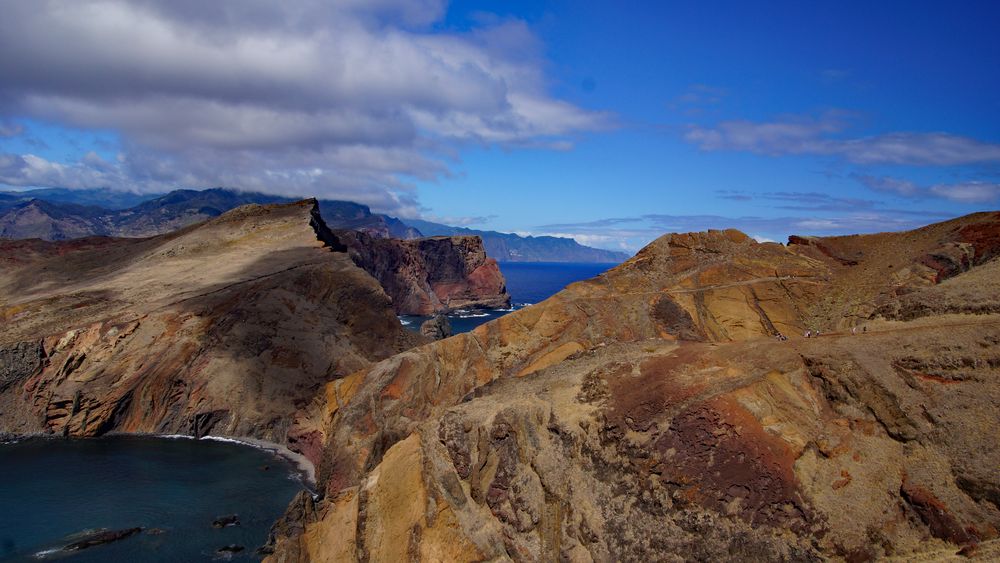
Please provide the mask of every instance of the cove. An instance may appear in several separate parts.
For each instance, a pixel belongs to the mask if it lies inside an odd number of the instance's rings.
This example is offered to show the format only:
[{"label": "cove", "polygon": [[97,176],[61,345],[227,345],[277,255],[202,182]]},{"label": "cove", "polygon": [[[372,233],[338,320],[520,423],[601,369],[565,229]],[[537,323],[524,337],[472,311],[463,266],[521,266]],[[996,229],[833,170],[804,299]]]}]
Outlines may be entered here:
[{"label": "cove", "polygon": [[[220,441],[131,436],[117,436],[92,439],[31,438],[0,446],[0,561],[145,561],[260,560],[255,550],[266,542],[270,526],[280,517],[295,494],[304,488],[301,474],[291,463],[273,453],[245,445]],[[120,530],[138,527],[144,530],[114,542],[68,553],[59,549],[99,529]],[[215,528],[212,521],[232,514],[238,515],[239,525]],[[239,553],[217,552],[224,546],[243,546]]]}]

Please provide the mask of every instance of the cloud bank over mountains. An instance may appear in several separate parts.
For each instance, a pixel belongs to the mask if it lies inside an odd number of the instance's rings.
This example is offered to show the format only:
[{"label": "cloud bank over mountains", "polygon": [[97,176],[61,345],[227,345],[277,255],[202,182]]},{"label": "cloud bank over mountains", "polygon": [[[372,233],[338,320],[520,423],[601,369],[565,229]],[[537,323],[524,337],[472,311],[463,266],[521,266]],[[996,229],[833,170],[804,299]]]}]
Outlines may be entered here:
[{"label": "cloud bank over mountains", "polygon": [[[732,55],[705,61],[694,56],[710,43],[703,36],[665,36],[661,26],[623,38],[618,24],[684,16],[672,6],[588,19],[579,13],[608,10],[601,6],[542,7],[496,6],[519,15],[470,14],[439,0],[4,0],[0,22],[0,187],[106,188],[150,193],[221,186],[290,196],[305,195],[359,201],[381,212],[522,233],[563,236],[600,247],[634,250],[666,231],[736,226],[763,238],[904,228],[1000,203],[1000,149],[989,105],[968,104],[969,93],[996,91],[971,78],[990,75],[957,67],[952,56],[981,49],[949,39],[928,43],[928,54],[944,57],[929,64],[952,82],[873,64],[869,52],[832,61],[803,54],[794,72],[770,64],[769,53],[811,47],[795,35],[756,38],[776,49],[753,57],[739,32],[714,47]],[[909,95],[916,85],[942,87],[930,105]],[[546,149],[543,155],[477,150],[485,147]],[[972,67],[992,70],[994,57],[986,52]],[[831,37],[816,37],[822,55]],[[907,37],[911,28],[902,24],[895,32]],[[709,10],[696,17],[727,17]],[[609,111],[578,106],[571,98]],[[878,39],[891,55],[894,44]]]},{"label": "cloud bank over mountains", "polygon": [[119,133],[122,147],[115,159],[90,154],[77,162],[54,162],[29,154],[0,154],[0,182],[16,186],[105,187],[156,192],[181,187],[224,185],[264,191],[348,198],[408,216],[419,211],[411,181],[446,176],[456,152],[466,144],[566,148],[578,133],[608,127],[610,116],[578,107],[550,95],[540,44],[524,22],[516,20],[492,21],[463,32],[443,30],[446,3],[438,0],[287,0],[280,3],[262,0],[140,0],[8,0],[0,26],[0,135],[11,136],[25,132],[12,118],[28,118],[75,128],[109,130]]}]

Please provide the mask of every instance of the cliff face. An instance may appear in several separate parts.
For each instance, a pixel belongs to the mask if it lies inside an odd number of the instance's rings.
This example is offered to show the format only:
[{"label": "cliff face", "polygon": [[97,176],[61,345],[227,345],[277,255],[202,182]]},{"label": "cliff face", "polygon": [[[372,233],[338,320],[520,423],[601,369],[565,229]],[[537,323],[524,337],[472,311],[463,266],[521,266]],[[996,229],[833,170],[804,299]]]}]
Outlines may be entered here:
[{"label": "cliff face", "polygon": [[362,232],[338,231],[338,236],[350,249],[350,253],[356,264],[378,280],[392,299],[393,308],[400,314],[428,315],[457,309],[478,307],[491,308],[507,307],[511,303],[504,279],[495,260],[487,257],[481,240],[477,237],[436,237],[407,240],[375,238]]},{"label": "cliff face", "polygon": [[[1000,250],[1000,214],[981,214],[907,233],[792,241],[793,245],[759,244],[735,230],[663,236],[623,265],[590,281],[574,284],[550,299],[454,337],[406,351],[335,382],[297,414],[294,427],[325,447],[314,451],[326,497],[308,510],[293,510],[276,529],[274,561],[433,560],[603,561],[608,560],[867,560],[895,555],[906,560],[942,560],[958,553],[988,559],[1000,556],[996,538],[1000,520],[1000,451],[992,437],[1000,419],[1000,327],[996,256]],[[801,337],[806,328],[823,331],[820,338]],[[963,310],[968,295],[975,306]]]},{"label": "cliff face", "polygon": [[355,266],[343,247],[318,216],[315,200],[286,205],[243,207],[201,225],[149,239],[81,239],[67,242],[7,241],[0,248],[0,430],[17,433],[44,432],[85,437],[112,431],[250,436],[285,444],[292,412],[307,403],[325,382],[355,371],[416,344],[421,338],[402,329],[383,290],[374,279]]},{"label": "cliff face", "polygon": [[454,227],[421,220],[406,219],[426,236],[478,236],[483,240],[487,253],[501,262],[566,262],[618,264],[630,257],[626,253],[583,246],[572,239],[552,236],[529,236],[525,237],[515,234],[471,229],[462,227]]}]

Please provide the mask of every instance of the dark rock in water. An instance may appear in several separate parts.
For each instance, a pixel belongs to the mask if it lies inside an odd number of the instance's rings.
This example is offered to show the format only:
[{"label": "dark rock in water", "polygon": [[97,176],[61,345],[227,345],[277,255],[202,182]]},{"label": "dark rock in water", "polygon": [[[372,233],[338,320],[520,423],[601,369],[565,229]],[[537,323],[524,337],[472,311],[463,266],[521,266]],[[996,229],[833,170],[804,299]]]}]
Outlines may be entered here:
[{"label": "dark rock in water", "polygon": [[222,516],[213,521],[212,526],[215,528],[223,528],[240,524],[238,515],[232,515]]},{"label": "dark rock in water", "polygon": [[442,315],[437,315],[421,324],[420,331],[422,335],[433,339],[438,340],[452,336],[452,330],[450,322],[446,316]]},{"label": "dark rock in water", "polygon": [[63,548],[64,551],[76,551],[121,540],[128,537],[136,534],[142,531],[142,527],[136,527],[119,530],[106,530],[88,535],[79,540],[68,545]]},{"label": "dark rock in water", "polygon": [[245,549],[244,546],[233,544],[222,547],[217,550],[217,553],[223,554],[226,553],[237,553],[241,552]]}]

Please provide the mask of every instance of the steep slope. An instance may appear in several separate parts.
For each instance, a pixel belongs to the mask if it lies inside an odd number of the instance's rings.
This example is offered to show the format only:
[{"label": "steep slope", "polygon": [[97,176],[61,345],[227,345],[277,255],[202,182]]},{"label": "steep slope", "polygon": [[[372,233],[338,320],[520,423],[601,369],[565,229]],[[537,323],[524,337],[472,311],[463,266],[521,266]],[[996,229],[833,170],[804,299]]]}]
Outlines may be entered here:
[{"label": "steep slope", "polygon": [[478,236],[483,239],[487,254],[502,262],[569,262],[592,263],[619,263],[629,258],[626,253],[594,248],[581,245],[572,239],[548,236],[529,236],[525,237],[515,234],[455,227],[409,218],[407,222],[428,236]]},{"label": "steep slope", "polygon": [[[812,308],[810,322],[816,328],[836,328],[845,327],[872,316],[876,311],[886,311],[908,294],[922,291],[1000,256],[1000,212],[983,212],[905,232],[818,238],[808,237],[790,237],[790,243],[796,252],[822,260],[829,264],[832,274],[830,286],[825,289],[821,300]],[[982,297],[990,295],[991,291],[982,291]]]},{"label": "steep slope", "polygon": [[[759,244],[735,230],[664,236],[614,270],[466,333],[404,352],[333,383],[297,416],[293,430],[325,448],[311,452],[326,492],[322,501],[300,498],[275,528],[273,561],[430,560],[604,561],[609,560],[865,560],[894,556],[909,560],[940,560],[961,553],[986,559],[1000,555],[996,540],[1000,519],[1000,453],[991,431],[1000,423],[1000,318],[992,314],[962,315],[929,313],[907,322],[881,316],[885,305],[932,290],[956,300],[955,290],[975,293],[978,313],[990,313],[1000,300],[1000,286],[982,273],[996,270],[1000,214],[981,214],[907,233]],[[955,257],[955,269],[926,257]],[[805,328],[823,330],[821,338],[802,338]],[[861,322],[860,334],[840,330]],[[926,269],[952,276],[946,283]]]},{"label": "steep slope", "polygon": [[0,291],[0,430],[15,433],[45,432],[85,436],[117,431],[250,436],[285,444],[291,413],[311,399],[321,385],[412,346],[421,338],[402,329],[383,290],[374,279],[355,266],[342,245],[320,219],[315,200],[283,205],[242,207],[209,222],[149,239],[82,239],[59,243],[21,241],[4,243]]},{"label": "steep slope", "polygon": [[501,308],[510,306],[510,298],[505,286],[505,281],[496,261],[486,256],[481,239],[477,237],[437,237],[408,240],[376,238],[363,232],[351,231],[338,231],[337,236],[349,249],[354,262],[378,280],[392,299],[394,309],[400,314],[426,315],[464,308]]}]

